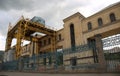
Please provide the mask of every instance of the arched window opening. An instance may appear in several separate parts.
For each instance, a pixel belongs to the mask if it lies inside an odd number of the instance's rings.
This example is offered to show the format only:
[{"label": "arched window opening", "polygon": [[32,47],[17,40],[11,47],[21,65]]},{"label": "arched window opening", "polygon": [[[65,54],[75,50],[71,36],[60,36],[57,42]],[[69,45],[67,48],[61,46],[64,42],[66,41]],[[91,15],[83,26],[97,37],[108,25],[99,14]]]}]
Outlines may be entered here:
[{"label": "arched window opening", "polygon": [[100,26],[104,25],[103,24],[102,18],[98,18],[98,25]]},{"label": "arched window opening", "polygon": [[[74,24],[71,24],[70,27],[70,31],[71,43],[71,48],[73,48],[75,47],[75,37],[74,28]],[[73,50],[74,49],[72,49],[72,50]]]},{"label": "arched window opening", "polygon": [[92,25],[91,22],[88,22],[88,30],[91,30],[92,29]]},{"label": "arched window opening", "polygon": [[112,22],[116,21],[115,15],[116,14],[112,13],[108,16],[110,16],[111,23]]}]

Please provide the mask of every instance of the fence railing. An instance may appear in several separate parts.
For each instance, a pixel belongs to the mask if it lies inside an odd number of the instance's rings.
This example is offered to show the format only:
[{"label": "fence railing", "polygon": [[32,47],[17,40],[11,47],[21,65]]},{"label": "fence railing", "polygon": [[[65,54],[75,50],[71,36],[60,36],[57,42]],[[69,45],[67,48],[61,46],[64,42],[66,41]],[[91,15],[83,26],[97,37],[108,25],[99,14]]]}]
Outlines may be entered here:
[{"label": "fence railing", "polygon": [[[82,64],[80,63],[76,65],[71,65],[71,63],[68,65],[64,65],[64,61],[63,61],[64,56],[74,53],[79,53],[87,51],[92,51],[96,47],[93,45],[86,44],[86,45],[77,46],[72,48],[64,49],[62,51],[58,52],[57,51],[53,52],[49,52],[44,54],[34,55],[31,57],[22,57],[18,60],[7,62],[5,62],[2,64],[3,68],[1,69],[6,70],[15,70],[16,72],[16,70],[20,71],[18,70],[25,71],[31,71],[46,72],[53,71],[51,72],[56,72],[56,71],[58,72],[70,70],[78,70],[82,71],[80,70],[84,71],[83,70],[88,72],[91,71],[95,72],[100,69],[99,65],[101,64],[97,63],[82,63]],[[106,55],[105,56],[107,60],[106,61],[106,72],[114,72],[112,71],[118,72],[118,71],[120,72],[119,68],[120,66],[120,60],[115,61],[115,58],[113,62],[113,60],[108,60],[110,59],[106,57],[108,57],[108,54]],[[120,59],[119,57],[118,59]],[[23,68],[20,68],[21,67]]]}]

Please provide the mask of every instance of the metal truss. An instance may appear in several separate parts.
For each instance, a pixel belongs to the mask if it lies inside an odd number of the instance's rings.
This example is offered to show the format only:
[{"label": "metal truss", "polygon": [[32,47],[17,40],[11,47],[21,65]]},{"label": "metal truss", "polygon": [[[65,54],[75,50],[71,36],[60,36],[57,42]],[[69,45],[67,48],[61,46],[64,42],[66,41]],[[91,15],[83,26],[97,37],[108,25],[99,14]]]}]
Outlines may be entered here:
[{"label": "metal truss", "polygon": [[[36,32],[44,33],[45,34],[50,36],[51,38],[51,50],[55,51],[56,47],[55,45],[56,41],[56,37],[55,39],[56,35],[56,31],[52,29],[50,29],[46,27],[45,26],[45,25],[38,23],[33,22],[29,20],[27,20],[23,18],[21,19],[20,19],[14,27],[9,31],[8,32],[7,34],[6,45],[5,51],[8,51],[11,47],[11,43],[13,38],[16,38],[17,39],[16,50],[16,54],[15,52],[16,56],[16,59],[18,59],[21,55],[22,40],[26,40],[36,42],[37,44],[38,45],[39,39],[35,37],[33,37],[30,35]],[[37,46],[36,46],[37,50],[36,48],[36,54],[38,54],[38,49],[39,51],[38,46]]]}]

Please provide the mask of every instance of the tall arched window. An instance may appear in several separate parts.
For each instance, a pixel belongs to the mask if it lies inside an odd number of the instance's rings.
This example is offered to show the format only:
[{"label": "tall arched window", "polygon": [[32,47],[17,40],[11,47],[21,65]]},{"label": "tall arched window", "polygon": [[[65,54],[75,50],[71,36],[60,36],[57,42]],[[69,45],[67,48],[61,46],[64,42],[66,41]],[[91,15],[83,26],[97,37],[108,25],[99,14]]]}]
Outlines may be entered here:
[{"label": "tall arched window", "polygon": [[92,29],[92,25],[91,22],[88,22],[88,30],[91,30]]},{"label": "tall arched window", "polygon": [[116,14],[112,13],[108,16],[110,16],[111,23],[112,22],[116,21],[115,15]]},{"label": "tall arched window", "polygon": [[103,24],[102,18],[98,18],[98,25],[100,26],[104,25]]},{"label": "tall arched window", "polygon": [[[74,24],[71,24],[70,27],[70,31],[71,43],[71,47],[74,48],[75,46],[75,39],[74,28]],[[73,49],[72,48],[72,50],[73,50]]]}]

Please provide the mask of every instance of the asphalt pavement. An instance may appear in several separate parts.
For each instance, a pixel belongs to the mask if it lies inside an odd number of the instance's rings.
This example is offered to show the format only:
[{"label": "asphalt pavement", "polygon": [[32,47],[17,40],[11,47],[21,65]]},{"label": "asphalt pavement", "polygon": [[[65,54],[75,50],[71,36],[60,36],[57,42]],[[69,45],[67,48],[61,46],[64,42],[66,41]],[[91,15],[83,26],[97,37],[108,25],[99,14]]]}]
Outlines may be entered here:
[{"label": "asphalt pavement", "polygon": [[17,72],[0,72],[0,76],[120,76],[120,73],[87,73],[73,74],[57,74],[43,73],[31,73]]}]

